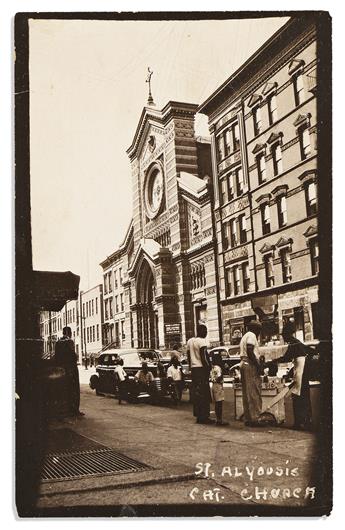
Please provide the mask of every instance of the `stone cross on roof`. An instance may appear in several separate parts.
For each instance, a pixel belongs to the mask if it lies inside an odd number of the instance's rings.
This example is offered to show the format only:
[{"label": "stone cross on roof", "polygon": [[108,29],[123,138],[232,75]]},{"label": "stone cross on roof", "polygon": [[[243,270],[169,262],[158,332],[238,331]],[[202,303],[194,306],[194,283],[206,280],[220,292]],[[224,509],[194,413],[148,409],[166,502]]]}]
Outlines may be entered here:
[{"label": "stone cross on roof", "polygon": [[155,106],[151,91],[151,78],[153,74],[153,71],[148,66],[148,74],[146,80],[147,83],[149,83],[149,91],[147,104],[150,106]]}]

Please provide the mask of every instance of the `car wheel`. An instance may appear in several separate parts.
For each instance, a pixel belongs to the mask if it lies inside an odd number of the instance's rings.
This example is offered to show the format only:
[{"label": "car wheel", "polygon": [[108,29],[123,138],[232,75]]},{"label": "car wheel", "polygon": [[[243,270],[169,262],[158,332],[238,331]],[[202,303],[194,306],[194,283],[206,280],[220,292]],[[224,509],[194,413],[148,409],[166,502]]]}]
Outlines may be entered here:
[{"label": "car wheel", "polygon": [[92,390],[97,389],[99,383],[99,379],[97,375],[96,376],[95,374],[91,376],[89,381],[89,385]]}]

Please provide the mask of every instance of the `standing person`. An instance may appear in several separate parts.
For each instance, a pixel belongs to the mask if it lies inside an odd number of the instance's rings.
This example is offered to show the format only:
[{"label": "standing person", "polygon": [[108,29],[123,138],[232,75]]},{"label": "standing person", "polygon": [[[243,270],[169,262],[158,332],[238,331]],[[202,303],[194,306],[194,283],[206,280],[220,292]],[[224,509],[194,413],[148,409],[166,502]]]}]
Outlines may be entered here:
[{"label": "standing person", "polygon": [[211,382],[212,380],[212,396],[215,403],[216,425],[219,426],[223,426],[228,425],[228,422],[223,421],[223,402],[225,398],[224,396],[223,379],[223,363],[222,359],[221,354],[217,353],[212,356]]},{"label": "standing person", "polygon": [[274,360],[275,363],[284,362],[293,362],[294,366],[293,373],[293,385],[291,390],[292,394],[294,417],[294,424],[293,428],[299,430],[310,430],[312,425],[312,413],[309,382],[309,362],[307,349],[303,343],[294,337],[294,325],[290,320],[283,326],[282,335],[284,341],[288,346],[286,353],[281,357]]},{"label": "standing person", "polygon": [[114,370],[116,375],[118,387],[118,402],[119,406],[121,404],[123,399],[127,400],[127,377],[128,377],[123,367],[124,362],[122,358],[120,358],[117,362]]},{"label": "standing person", "polygon": [[197,326],[197,336],[188,340],[187,345],[187,353],[191,370],[192,384],[192,391],[193,413],[196,418],[196,422],[202,424],[215,424],[214,420],[209,418],[211,397],[209,382],[209,376],[211,367],[208,355],[206,342],[207,330],[206,326],[202,324]]},{"label": "standing person", "polygon": [[71,411],[75,416],[84,416],[84,413],[79,411],[80,401],[80,392],[79,373],[77,363],[77,356],[75,352],[75,348],[74,343],[71,337],[72,333],[70,327],[63,327],[63,335],[57,342],[55,348],[55,361],[57,365],[62,367],[65,369],[66,373],[67,397]]},{"label": "standing person", "polygon": [[173,347],[173,351],[171,353],[171,362],[175,356],[176,357],[178,358],[178,361],[181,361],[181,357],[182,357],[180,350],[179,352],[179,347],[176,343]]},{"label": "standing person", "polygon": [[261,380],[260,373],[261,367],[259,359],[259,347],[258,340],[261,330],[261,324],[257,321],[250,321],[247,326],[247,331],[243,336],[240,342],[240,356],[241,358],[240,367],[242,390],[242,395],[244,415],[245,425],[254,427],[259,426],[259,417],[262,409],[261,386]]},{"label": "standing person", "polygon": [[168,368],[167,372],[167,376],[169,383],[173,384],[178,403],[180,402],[182,397],[182,392],[184,385],[182,370],[181,364],[175,355],[172,359],[171,364]]}]

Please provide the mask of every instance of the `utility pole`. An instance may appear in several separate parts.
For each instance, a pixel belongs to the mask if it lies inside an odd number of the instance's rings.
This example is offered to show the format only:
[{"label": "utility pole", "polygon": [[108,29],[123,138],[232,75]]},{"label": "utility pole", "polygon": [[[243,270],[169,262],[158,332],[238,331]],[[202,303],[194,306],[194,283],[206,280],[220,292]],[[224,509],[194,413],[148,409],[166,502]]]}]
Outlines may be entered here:
[{"label": "utility pole", "polygon": [[[85,324],[85,320],[86,318],[83,313],[83,309],[82,296],[83,292],[81,290],[80,297],[80,318],[81,338],[82,359],[84,359],[84,365],[86,370],[88,369],[87,362],[87,350],[86,339]],[[84,349],[83,346],[83,340],[84,342]]]}]

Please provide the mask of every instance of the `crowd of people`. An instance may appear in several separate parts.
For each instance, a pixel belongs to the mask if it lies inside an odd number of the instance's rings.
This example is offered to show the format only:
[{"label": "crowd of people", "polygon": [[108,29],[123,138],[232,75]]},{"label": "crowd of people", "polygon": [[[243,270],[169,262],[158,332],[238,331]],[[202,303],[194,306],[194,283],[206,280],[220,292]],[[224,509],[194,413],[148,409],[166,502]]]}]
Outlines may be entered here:
[{"label": "crowd of people", "polygon": [[[240,372],[242,391],[244,425],[251,427],[259,427],[265,423],[259,422],[262,410],[262,399],[261,395],[262,385],[261,373],[272,363],[286,362],[293,362],[293,379],[291,390],[293,403],[294,421],[293,428],[299,430],[310,430],[312,425],[312,415],[309,382],[309,366],[308,351],[301,341],[294,337],[294,327],[292,322],[288,321],[283,327],[282,334],[284,341],[288,346],[284,355],[273,360],[265,362],[260,356],[258,338],[261,331],[261,325],[259,321],[253,321],[248,324],[247,329],[240,342]],[[222,360],[220,355],[209,356],[206,343],[207,329],[205,325],[199,325],[197,329],[197,336],[190,339],[187,344],[187,353],[191,369],[193,413],[197,423],[207,424],[226,425],[222,418],[222,406],[224,398]],[[216,420],[210,419],[210,405],[213,399],[215,406]],[[210,378],[212,382],[212,392],[211,394],[209,382]]]},{"label": "crowd of people", "polygon": [[[311,429],[312,419],[308,367],[308,353],[304,344],[294,337],[293,322],[288,322],[283,326],[282,337],[288,346],[284,355],[276,360],[266,362],[260,357],[258,338],[261,331],[260,321],[253,321],[248,324],[247,329],[240,342],[240,374],[242,390],[243,412],[245,425],[251,427],[261,426],[260,418],[262,411],[262,399],[261,395],[263,370],[269,368],[271,362],[292,362],[294,366],[293,371],[293,381],[291,388],[294,416],[294,429]],[[191,375],[190,395],[193,406],[193,412],[197,423],[224,426],[229,424],[223,420],[224,384],[224,371],[221,353],[209,355],[206,342],[207,327],[201,323],[197,328],[196,336],[189,339],[187,343],[187,354]],[[180,403],[185,382],[181,364],[181,355],[175,346],[167,369],[160,361],[157,366],[157,379],[150,370],[147,363],[143,362],[140,370],[135,374],[134,381],[129,379],[123,367],[123,359],[119,359],[115,368],[118,392],[118,403],[135,399],[144,391],[154,400],[158,394],[157,380],[164,381],[166,393],[170,393],[176,403]],[[55,360],[57,365],[64,368],[66,373],[65,384],[65,394],[70,404],[71,413],[77,417],[85,414],[79,410],[80,402],[80,389],[78,368],[74,345],[69,327],[64,327],[62,338],[56,343]],[[210,419],[210,410],[213,401],[216,420]]]}]

